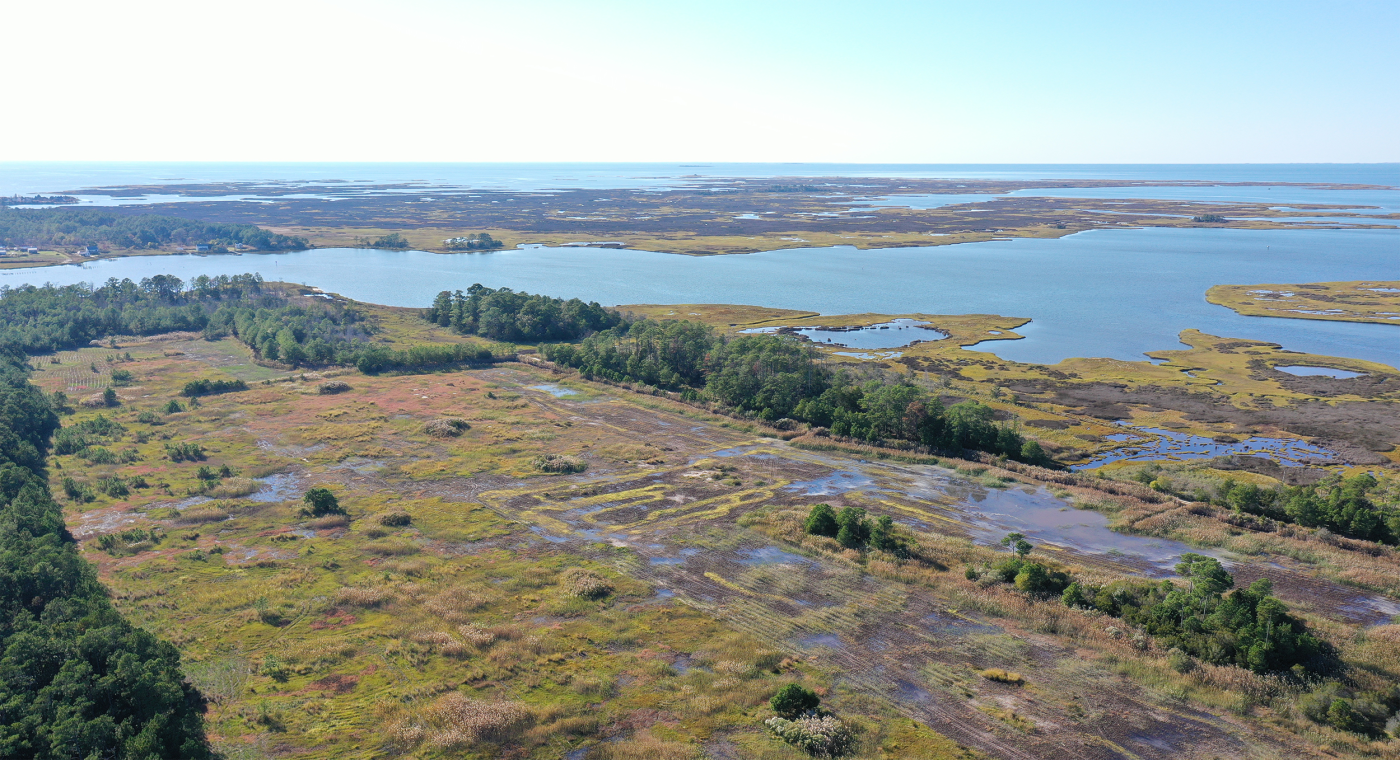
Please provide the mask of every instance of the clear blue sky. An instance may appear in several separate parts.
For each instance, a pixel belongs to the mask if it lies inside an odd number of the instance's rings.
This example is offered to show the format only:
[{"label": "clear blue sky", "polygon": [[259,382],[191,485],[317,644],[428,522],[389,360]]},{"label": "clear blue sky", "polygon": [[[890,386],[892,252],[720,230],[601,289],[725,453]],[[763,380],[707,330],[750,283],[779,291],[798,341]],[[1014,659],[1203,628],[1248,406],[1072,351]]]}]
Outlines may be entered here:
[{"label": "clear blue sky", "polygon": [[621,0],[353,0],[79,1],[13,4],[6,8],[7,106],[0,128],[0,160],[846,161],[857,162],[1400,162],[1400,2],[1111,2],[629,2]]}]

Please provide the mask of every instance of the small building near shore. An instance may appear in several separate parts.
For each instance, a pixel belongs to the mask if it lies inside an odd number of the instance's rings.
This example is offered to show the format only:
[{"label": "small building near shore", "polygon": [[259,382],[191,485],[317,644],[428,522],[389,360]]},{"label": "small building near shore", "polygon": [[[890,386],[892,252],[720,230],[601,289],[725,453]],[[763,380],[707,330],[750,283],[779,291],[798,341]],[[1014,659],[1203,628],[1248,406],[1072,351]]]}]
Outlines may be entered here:
[{"label": "small building near shore", "polygon": [[195,247],[196,252],[207,252],[211,250],[211,246],[208,244],[197,244]]}]

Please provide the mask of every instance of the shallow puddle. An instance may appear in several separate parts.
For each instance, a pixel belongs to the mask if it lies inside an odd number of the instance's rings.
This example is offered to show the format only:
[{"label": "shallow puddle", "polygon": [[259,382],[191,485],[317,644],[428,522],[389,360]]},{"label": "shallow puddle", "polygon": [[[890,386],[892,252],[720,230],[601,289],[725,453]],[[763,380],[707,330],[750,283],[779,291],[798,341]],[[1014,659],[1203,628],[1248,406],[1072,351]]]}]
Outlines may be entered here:
[{"label": "shallow puddle", "polygon": [[276,474],[255,480],[264,485],[260,490],[248,496],[250,500],[260,502],[278,502],[290,500],[295,497],[299,480],[295,475],[288,473],[283,474]]},{"label": "shallow puddle", "polygon": [[532,389],[546,392],[557,398],[561,398],[569,396],[580,395],[578,391],[551,384],[542,384],[538,385],[528,386]]},{"label": "shallow puddle", "polygon": [[816,634],[803,637],[798,639],[797,643],[804,648],[824,647],[841,650],[845,648],[839,637],[833,634]]},{"label": "shallow puddle", "polygon": [[805,557],[785,551],[774,546],[766,546],[755,549],[741,550],[736,553],[743,558],[739,560],[741,564],[748,565],[787,564],[807,564],[813,561]]},{"label": "shallow puddle", "polygon": [[875,484],[873,479],[858,472],[843,470],[819,479],[795,482],[783,487],[783,490],[799,492],[807,496],[831,496],[871,487]]}]

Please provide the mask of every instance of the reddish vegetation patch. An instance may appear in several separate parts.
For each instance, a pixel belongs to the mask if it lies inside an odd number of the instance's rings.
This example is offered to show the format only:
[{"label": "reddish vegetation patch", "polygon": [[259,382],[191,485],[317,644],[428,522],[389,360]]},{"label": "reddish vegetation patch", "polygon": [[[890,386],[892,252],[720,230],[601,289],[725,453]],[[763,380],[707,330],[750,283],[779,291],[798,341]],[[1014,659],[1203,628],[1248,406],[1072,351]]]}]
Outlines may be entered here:
[{"label": "reddish vegetation patch", "polygon": [[315,681],[308,685],[307,691],[329,691],[339,694],[347,693],[357,686],[360,677],[343,674],[336,674]]},{"label": "reddish vegetation patch", "polygon": [[672,713],[650,708],[633,710],[628,716],[613,724],[611,729],[619,734],[635,732],[659,725],[666,727],[675,727],[679,725],[679,719]]},{"label": "reddish vegetation patch", "polygon": [[337,609],[327,613],[325,618],[311,622],[310,627],[314,630],[324,630],[340,628],[350,625],[358,621],[354,616],[342,610]]}]

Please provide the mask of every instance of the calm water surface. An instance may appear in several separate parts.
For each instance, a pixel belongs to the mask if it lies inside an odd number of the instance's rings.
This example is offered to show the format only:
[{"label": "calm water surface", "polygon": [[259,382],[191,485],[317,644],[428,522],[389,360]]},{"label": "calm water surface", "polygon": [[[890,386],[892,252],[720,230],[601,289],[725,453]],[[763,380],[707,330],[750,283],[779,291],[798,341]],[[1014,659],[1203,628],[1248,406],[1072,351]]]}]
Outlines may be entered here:
[{"label": "calm water surface", "polygon": [[201,274],[259,272],[266,278],[312,284],[357,300],[399,306],[427,306],[438,291],[482,284],[614,304],[641,303],[733,303],[818,311],[824,314],[862,313],[997,314],[1034,319],[1018,330],[1026,340],[986,342],[977,347],[1008,359],[1049,364],[1073,356],[1141,360],[1143,352],[1179,348],[1177,333],[1191,327],[1213,335],[1273,341],[1295,351],[1363,359],[1400,367],[1400,331],[1389,325],[1241,316],[1203,300],[1211,285],[1400,278],[1400,235],[1391,230],[1331,230],[1123,229],[1086,232],[1055,240],[1023,239],[934,247],[863,251],[845,247],[778,251],[745,255],[693,257],[630,250],[537,248],[470,254],[331,249],[266,255],[131,257],[77,265],[0,271],[0,285],[92,282],[172,273],[186,279]]}]

